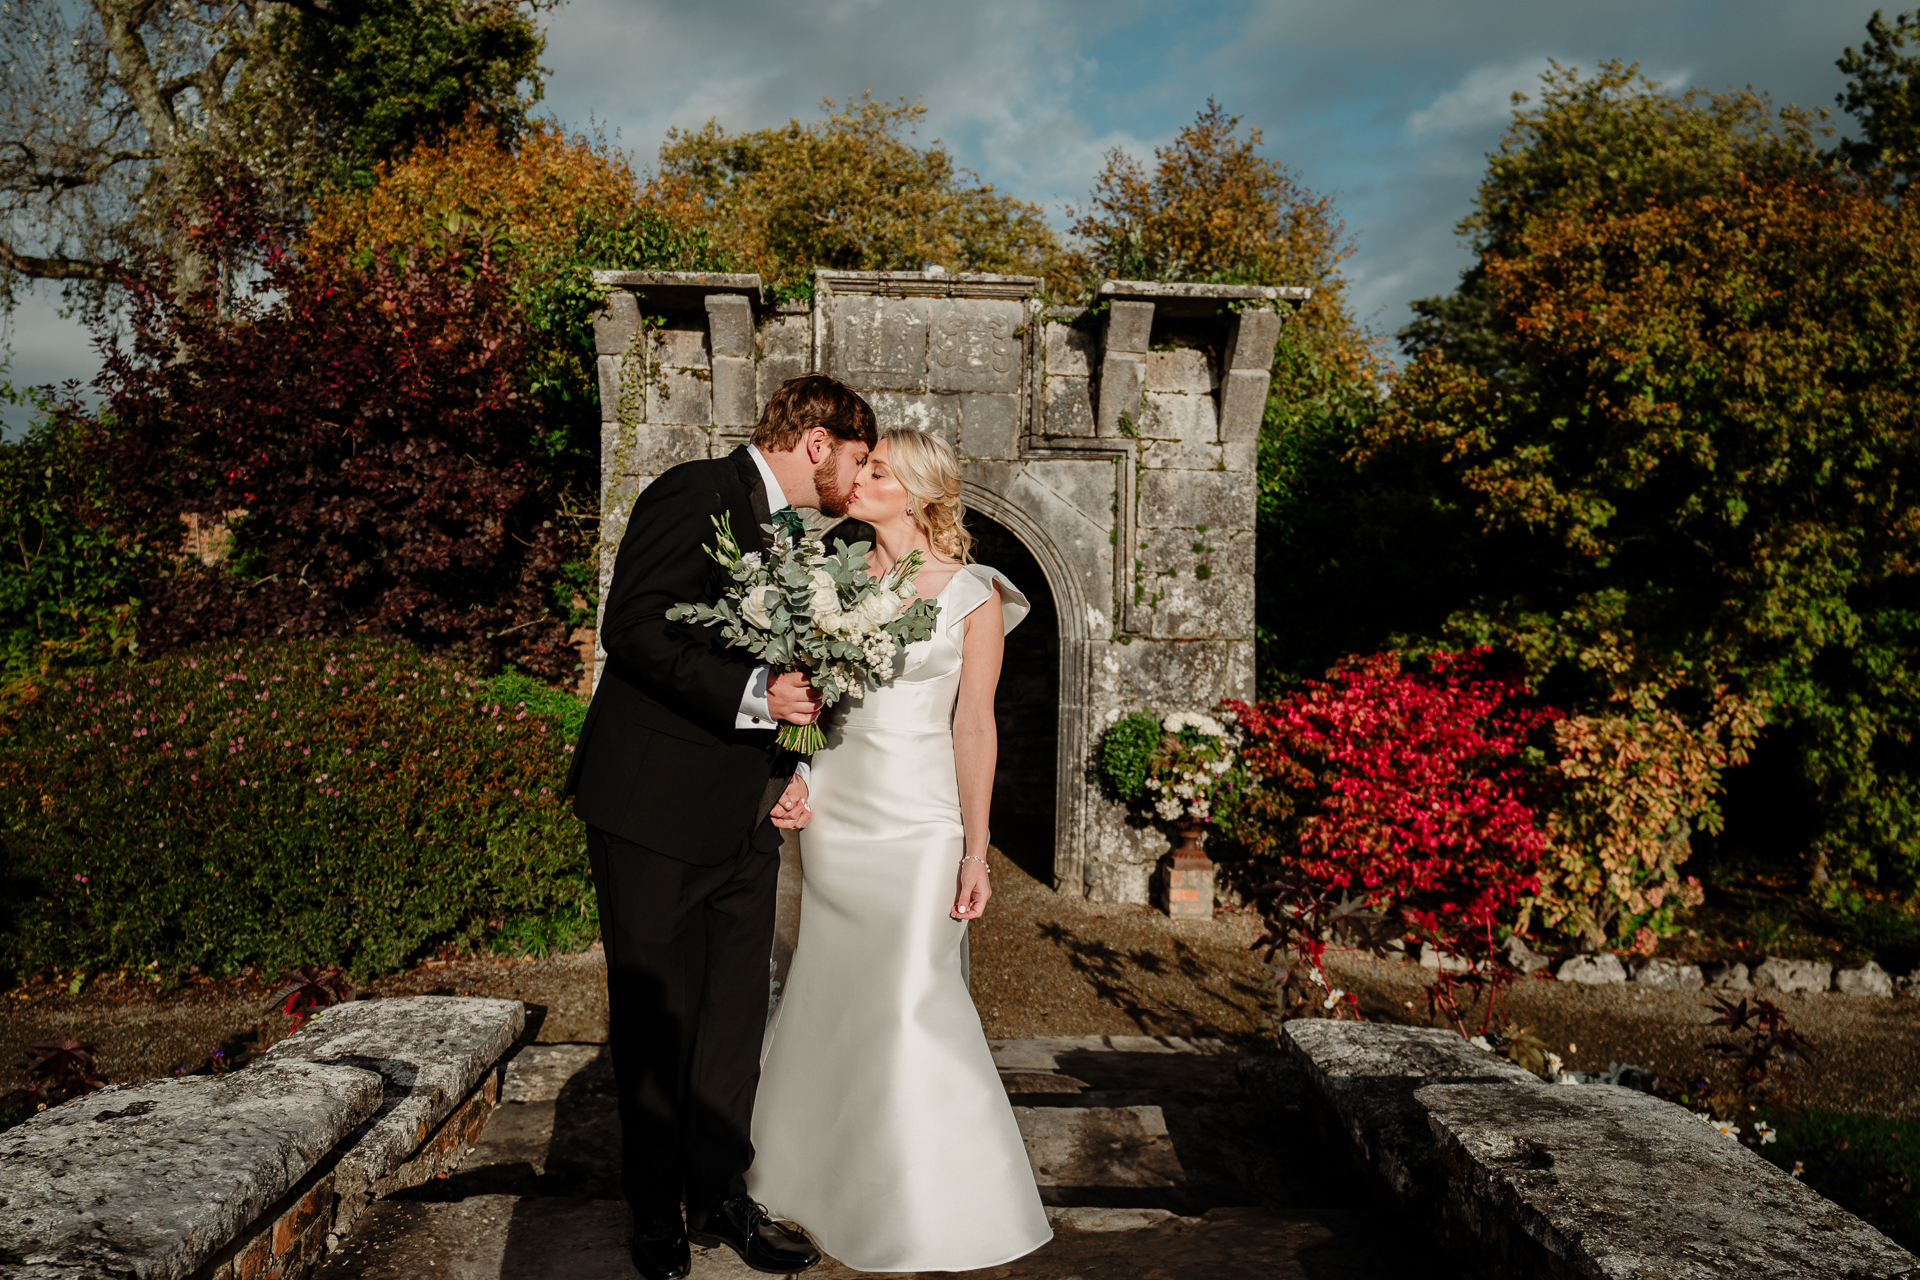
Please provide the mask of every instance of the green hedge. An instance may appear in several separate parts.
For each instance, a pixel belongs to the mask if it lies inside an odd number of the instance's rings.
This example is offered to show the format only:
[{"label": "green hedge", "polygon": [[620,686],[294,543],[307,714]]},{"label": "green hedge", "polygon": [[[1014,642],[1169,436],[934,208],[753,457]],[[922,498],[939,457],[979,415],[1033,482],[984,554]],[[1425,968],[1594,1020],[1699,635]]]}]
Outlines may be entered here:
[{"label": "green hedge", "polygon": [[581,826],[560,797],[579,703],[514,676],[489,681],[405,646],[350,639],[205,647],[156,662],[104,668],[43,689],[0,730],[0,857],[6,881],[0,904],[0,966],[18,975],[42,968],[232,973],[247,965],[338,964],[359,976],[401,967],[439,946],[493,937],[536,948],[585,944],[597,931]]}]

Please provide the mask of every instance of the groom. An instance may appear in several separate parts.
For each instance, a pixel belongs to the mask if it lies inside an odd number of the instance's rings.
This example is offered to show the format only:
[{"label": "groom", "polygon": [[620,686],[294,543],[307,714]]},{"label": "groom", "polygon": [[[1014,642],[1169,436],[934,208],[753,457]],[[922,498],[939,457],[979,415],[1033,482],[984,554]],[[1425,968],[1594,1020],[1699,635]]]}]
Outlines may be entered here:
[{"label": "groom", "polygon": [[746,1193],[745,1175],[753,1156],[750,1133],[768,999],[780,828],[806,825],[804,765],[775,745],[776,722],[812,723],[822,700],[801,674],[770,672],[705,629],[665,620],[676,603],[717,603],[730,581],[703,549],[715,538],[714,517],[728,515],[742,548],[753,549],[771,512],[793,505],[842,516],[855,478],[877,438],[874,413],[862,398],[831,377],[810,375],[789,380],[770,398],[750,444],[725,457],[677,465],[647,487],[635,504],[617,556],[599,635],[606,662],[576,749],[567,789],[586,824],[608,973],[609,1033],[623,1137],[623,1187],[634,1217],[632,1261],[651,1280],[674,1280],[690,1273],[689,1239],[706,1246],[727,1243],[755,1270],[791,1274],[815,1265],[820,1256],[805,1237],[775,1224]]}]

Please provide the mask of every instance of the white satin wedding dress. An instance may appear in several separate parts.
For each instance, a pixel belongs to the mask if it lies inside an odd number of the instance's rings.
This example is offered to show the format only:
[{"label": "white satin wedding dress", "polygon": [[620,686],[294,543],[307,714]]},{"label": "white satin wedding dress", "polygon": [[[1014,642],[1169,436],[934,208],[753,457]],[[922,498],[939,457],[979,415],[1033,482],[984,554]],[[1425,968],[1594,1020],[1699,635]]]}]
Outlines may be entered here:
[{"label": "white satin wedding dress", "polygon": [[1029,1253],[1052,1237],[1023,1143],[967,988],[963,969],[966,923],[951,918],[963,837],[950,724],[961,674],[964,618],[1001,588],[1007,630],[1028,614],[1028,601],[997,571],[971,564],[956,572],[937,598],[941,608],[932,638],[906,647],[892,682],[835,708],[825,749],[813,755],[810,802],[816,816],[801,834],[803,884],[800,932],[786,988],[768,1028],[752,1131],[756,1154],[747,1189],[777,1217],[803,1225],[828,1255],[861,1271],[958,1271],[998,1265]]}]

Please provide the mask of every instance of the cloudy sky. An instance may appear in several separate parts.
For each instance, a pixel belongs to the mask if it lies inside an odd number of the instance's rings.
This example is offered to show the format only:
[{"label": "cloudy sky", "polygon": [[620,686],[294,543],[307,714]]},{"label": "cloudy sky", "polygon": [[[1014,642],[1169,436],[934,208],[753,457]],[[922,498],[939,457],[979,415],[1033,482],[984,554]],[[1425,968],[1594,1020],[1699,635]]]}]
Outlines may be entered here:
[{"label": "cloudy sky", "polygon": [[[1244,0],[1212,4],[1100,0],[569,0],[550,16],[546,110],[571,124],[604,123],[644,165],[667,130],[715,118],[732,130],[818,116],[820,99],[872,94],[923,100],[928,112],[921,139],[941,138],[962,162],[1005,191],[1042,204],[1062,228],[1066,204],[1084,200],[1105,151],[1118,147],[1146,160],[1212,97],[1262,131],[1266,152],[1334,199],[1358,245],[1347,267],[1360,317],[1387,333],[1406,323],[1408,300],[1446,291],[1466,261],[1453,233],[1510,113],[1509,94],[1532,88],[1549,59],[1588,70],[1607,58],[1629,59],[1669,86],[1751,86],[1801,106],[1830,106],[1843,81],[1833,62],[1844,47],[1861,43],[1873,4],[1860,0],[1325,0]],[[13,379],[28,383],[92,376],[94,365],[78,327],[57,317],[54,291],[42,290],[12,320]]]}]

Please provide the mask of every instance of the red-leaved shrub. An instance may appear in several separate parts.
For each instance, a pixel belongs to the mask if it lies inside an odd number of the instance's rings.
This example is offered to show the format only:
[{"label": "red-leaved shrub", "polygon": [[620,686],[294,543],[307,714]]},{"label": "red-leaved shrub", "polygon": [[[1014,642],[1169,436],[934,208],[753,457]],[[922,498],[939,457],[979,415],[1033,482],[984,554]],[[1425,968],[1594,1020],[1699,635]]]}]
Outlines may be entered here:
[{"label": "red-leaved shrub", "polygon": [[1539,888],[1535,869],[1546,846],[1544,823],[1536,808],[1544,761],[1530,739],[1559,713],[1530,705],[1527,687],[1516,674],[1494,668],[1485,650],[1437,654],[1416,670],[1391,652],[1347,661],[1287,696],[1254,704],[1227,703],[1246,735],[1242,764],[1249,778],[1222,817],[1223,832],[1262,862],[1277,864],[1282,874],[1270,888],[1270,944],[1286,945],[1317,970],[1329,919],[1311,928],[1291,903],[1348,901],[1346,912],[1397,914],[1415,933],[1462,959],[1490,962],[1496,924],[1504,913]]},{"label": "red-leaved shrub", "polygon": [[163,535],[186,517],[226,524],[233,538],[229,559],[212,568],[189,562],[150,585],[139,629],[143,651],[152,655],[220,638],[322,636],[368,630],[495,663],[505,658],[552,682],[571,681],[578,667],[552,588],[569,548],[533,465],[539,410],[524,392],[527,328],[504,269],[482,240],[382,253],[367,270],[297,260],[238,208],[213,210],[197,232],[224,258],[258,256],[265,263],[250,292],[221,308],[211,292],[183,298],[143,285],[130,290],[131,350],[103,341],[105,402],[91,434],[107,455],[118,497]]}]

